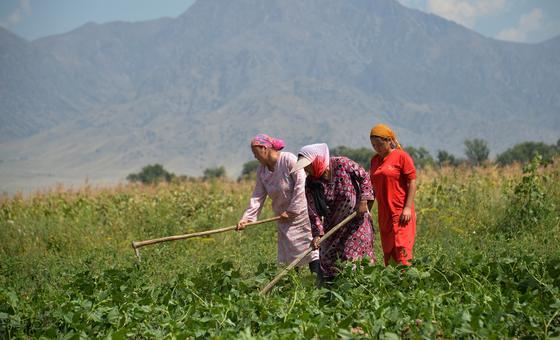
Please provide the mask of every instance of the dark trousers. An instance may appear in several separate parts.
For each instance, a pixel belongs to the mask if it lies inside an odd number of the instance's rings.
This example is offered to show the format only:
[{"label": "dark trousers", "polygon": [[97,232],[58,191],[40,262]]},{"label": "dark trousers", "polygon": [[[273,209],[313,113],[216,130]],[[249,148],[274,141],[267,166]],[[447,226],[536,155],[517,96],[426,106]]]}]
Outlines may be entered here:
[{"label": "dark trousers", "polygon": [[319,260],[314,260],[309,263],[309,268],[311,272],[316,274],[317,278],[317,283],[318,285],[322,285],[323,281],[323,274],[321,269],[320,262]]}]

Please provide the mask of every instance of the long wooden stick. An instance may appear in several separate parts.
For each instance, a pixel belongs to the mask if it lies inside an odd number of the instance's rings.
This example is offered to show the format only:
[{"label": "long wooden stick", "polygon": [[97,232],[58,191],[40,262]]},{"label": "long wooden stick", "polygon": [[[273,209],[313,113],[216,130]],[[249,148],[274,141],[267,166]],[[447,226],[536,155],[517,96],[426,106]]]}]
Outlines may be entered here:
[{"label": "long wooden stick", "polygon": [[[227,227],[205,231],[187,234],[171,236],[141,241],[132,241],[132,246],[139,261],[140,259],[140,254],[138,248],[149,245],[165,242],[179,240],[208,235],[225,232],[236,229],[238,227],[235,225],[233,226]],[[262,224],[269,222],[278,220],[282,217],[278,216],[270,218],[245,224],[245,226],[252,226]]]},{"label": "long wooden stick", "polygon": [[[311,251],[315,250],[310,246],[305,252],[301,254],[293,261],[281,272],[261,290],[259,294],[262,295],[266,294],[277,282],[308,255]],[[356,216],[357,212],[354,212],[351,214],[338,224],[329,230],[318,242],[319,245],[330,236]]]}]

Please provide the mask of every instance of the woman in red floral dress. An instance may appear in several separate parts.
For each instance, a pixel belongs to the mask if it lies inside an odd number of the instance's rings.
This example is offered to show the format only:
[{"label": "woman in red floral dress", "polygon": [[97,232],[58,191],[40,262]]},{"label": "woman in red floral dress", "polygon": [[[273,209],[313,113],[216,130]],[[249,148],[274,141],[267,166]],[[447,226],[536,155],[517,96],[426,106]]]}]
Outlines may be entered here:
[{"label": "woman in red floral dress", "polygon": [[292,171],[304,168],[308,176],[306,180],[306,194],[313,238],[312,247],[317,248],[317,242],[323,235],[353,212],[357,211],[358,215],[320,245],[320,261],[324,279],[328,281],[337,274],[336,261],[356,260],[367,256],[374,262],[372,225],[367,202],[375,200],[368,174],[359,164],[345,157],[329,157],[329,150],[327,144],[314,144],[303,147],[300,151],[298,161]]}]

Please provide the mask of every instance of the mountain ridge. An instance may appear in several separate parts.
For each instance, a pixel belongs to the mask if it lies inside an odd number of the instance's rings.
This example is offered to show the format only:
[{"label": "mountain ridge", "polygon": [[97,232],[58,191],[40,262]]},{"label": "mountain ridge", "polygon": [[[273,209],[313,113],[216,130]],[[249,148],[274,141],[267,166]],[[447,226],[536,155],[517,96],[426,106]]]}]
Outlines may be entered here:
[{"label": "mountain ridge", "polygon": [[[248,141],[255,133],[264,132],[285,138],[292,153],[305,143],[324,141],[332,145],[367,146],[369,128],[378,121],[393,125],[404,144],[462,153],[464,138],[486,138],[493,152],[499,152],[518,142],[538,139],[555,143],[560,129],[560,78],[559,37],[537,44],[516,44],[487,38],[451,21],[405,7],[392,0],[317,1],[199,0],[180,16],[133,23],[88,24],[70,32],[29,42],[19,41],[43,60],[49,60],[42,67],[55,73],[48,73],[45,82],[20,80],[36,77],[40,69],[29,73],[19,72],[38,62],[33,58],[20,60],[26,67],[14,67],[0,59],[0,69],[14,73],[11,77],[23,83],[23,91],[0,79],[0,86],[10,88],[12,96],[0,95],[0,102],[15,111],[0,109],[3,137],[0,141],[0,170],[17,180],[17,173],[30,167],[45,169],[64,178],[94,178],[100,174],[107,178],[120,179],[147,163],[160,162],[178,173],[200,174],[205,167],[225,165],[230,173],[237,173],[245,161],[251,159]],[[29,93],[42,94],[37,98],[57,109],[56,100],[66,100],[69,108],[53,111],[53,119],[45,121],[45,110],[21,109],[21,103],[33,98]]]}]

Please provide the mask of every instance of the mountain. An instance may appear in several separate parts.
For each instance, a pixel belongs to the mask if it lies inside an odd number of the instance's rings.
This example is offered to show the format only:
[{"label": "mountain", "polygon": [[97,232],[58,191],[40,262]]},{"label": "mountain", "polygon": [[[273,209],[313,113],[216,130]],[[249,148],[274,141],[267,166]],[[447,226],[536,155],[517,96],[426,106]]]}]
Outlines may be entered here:
[{"label": "mountain", "polygon": [[[53,57],[37,48],[32,44],[16,36],[7,30],[0,28],[0,98],[1,102],[0,121],[0,142],[9,141],[21,136],[29,136],[56,125],[56,123],[63,120],[76,110],[73,102],[66,97],[76,97],[75,92],[68,88],[61,90],[64,80],[68,75],[64,67],[55,61]],[[58,95],[59,91],[65,94]]]},{"label": "mountain", "polygon": [[0,123],[0,161],[1,189],[12,190],[16,183],[78,182],[84,178],[117,180],[149,163],[158,162],[174,172],[198,175],[207,167],[225,165],[231,175],[239,171],[242,164],[250,159],[249,139],[260,131],[285,138],[289,151],[296,152],[303,144],[324,141],[332,145],[367,146],[369,128],[380,121],[395,127],[402,144],[449,150],[461,155],[465,138],[485,138],[494,154],[524,140],[557,141],[560,129],[560,37],[538,44],[510,43],[487,38],[443,18],[403,7],[395,0],[199,0],[179,17],[132,23],[87,24],[71,32],[28,42],[0,29]]}]

